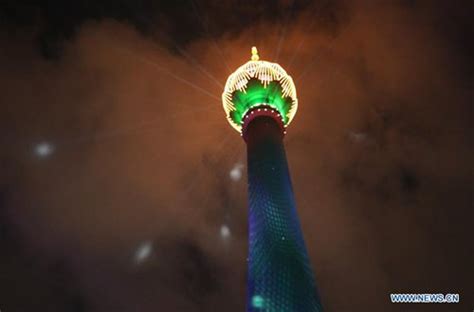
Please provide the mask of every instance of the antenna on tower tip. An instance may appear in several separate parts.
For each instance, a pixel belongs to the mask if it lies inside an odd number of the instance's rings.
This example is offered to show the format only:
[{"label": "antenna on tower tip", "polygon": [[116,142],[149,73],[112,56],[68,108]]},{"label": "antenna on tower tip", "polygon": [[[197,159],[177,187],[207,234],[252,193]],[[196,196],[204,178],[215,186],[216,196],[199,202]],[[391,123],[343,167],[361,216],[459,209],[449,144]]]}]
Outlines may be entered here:
[{"label": "antenna on tower tip", "polygon": [[259,59],[258,51],[256,47],[254,45],[251,50],[252,55],[251,58],[252,61],[258,61]]}]

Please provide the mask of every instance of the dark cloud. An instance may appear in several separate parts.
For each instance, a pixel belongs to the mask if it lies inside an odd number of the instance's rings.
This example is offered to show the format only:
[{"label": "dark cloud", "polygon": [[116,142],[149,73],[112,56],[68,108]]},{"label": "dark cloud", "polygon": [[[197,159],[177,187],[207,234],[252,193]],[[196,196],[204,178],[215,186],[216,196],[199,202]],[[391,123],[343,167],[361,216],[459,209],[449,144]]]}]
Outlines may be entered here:
[{"label": "dark cloud", "polygon": [[321,1],[315,4],[308,0],[282,1],[255,1],[251,2],[229,1],[198,1],[194,0],[166,1],[127,0],[115,1],[67,1],[52,0],[43,2],[29,1],[9,1],[3,1],[0,11],[3,23],[11,32],[16,32],[19,27],[34,27],[37,34],[38,45],[42,54],[47,58],[56,58],[61,55],[64,41],[73,38],[78,32],[83,24],[89,21],[98,21],[106,19],[112,19],[127,23],[143,34],[164,44],[173,51],[177,53],[178,48],[198,39],[204,39],[219,38],[226,35],[235,35],[253,26],[263,23],[273,23],[276,19],[285,24],[305,10],[311,10],[319,26],[335,31],[339,28],[340,20],[344,15],[339,11],[344,7],[332,1]]},{"label": "dark cloud", "polygon": [[39,306],[49,311],[70,311],[79,312],[86,311],[87,305],[78,278],[59,251],[54,255],[44,255],[40,258],[41,251],[32,250],[28,241],[17,229],[14,223],[7,221],[13,219],[14,210],[6,205],[4,191],[0,195],[0,245],[2,246],[0,276],[2,276],[2,285],[1,289],[2,309],[8,309],[14,311],[27,311],[33,306]]},{"label": "dark cloud", "polygon": [[[228,73],[248,59],[250,46],[257,44],[263,59],[277,59],[296,80],[300,108],[285,140],[303,230],[327,311],[401,310],[387,301],[390,292],[460,292],[461,308],[472,307],[472,283],[467,277],[472,258],[469,239],[472,225],[472,40],[469,3],[402,1],[374,3],[280,1],[276,2],[197,1],[175,2],[136,1],[54,2],[35,3],[6,1],[1,4],[0,59],[0,144],[0,223],[2,250],[0,261],[4,278],[0,291],[0,309],[7,311],[33,310],[40,303],[53,311],[216,311],[243,311],[245,303],[246,241],[246,176],[233,181],[228,174],[239,163],[245,164],[245,145],[224,119],[219,96]],[[133,259],[143,242],[153,242],[150,254],[139,264]],[[37,143],[50,144],[51,154],[37,154]],[[403,306],[404,311],[432,310],[432,306]],[[218,232],[224,223],[231,231],[226,240]],[[454,306],[436,306],[450,312]]]}]

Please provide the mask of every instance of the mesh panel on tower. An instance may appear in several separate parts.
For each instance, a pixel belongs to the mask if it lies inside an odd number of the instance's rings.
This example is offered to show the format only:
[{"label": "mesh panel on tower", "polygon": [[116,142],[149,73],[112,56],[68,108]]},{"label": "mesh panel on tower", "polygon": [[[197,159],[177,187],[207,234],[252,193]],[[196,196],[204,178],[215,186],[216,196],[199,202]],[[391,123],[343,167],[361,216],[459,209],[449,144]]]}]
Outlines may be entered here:
[{"label": "mesh panel on tower", "polygon": [[249,248],[248,271],[248,292],[247,311],[287,312],[305,312],[322,311],[320,302],[317,292],[313,274],[307,254],[296,211],[291,182],[284,149],[281,130],[275,121],[267,117],[260,117],[252,121],[247,130],[246,137],[248,149],[249,209]]}]

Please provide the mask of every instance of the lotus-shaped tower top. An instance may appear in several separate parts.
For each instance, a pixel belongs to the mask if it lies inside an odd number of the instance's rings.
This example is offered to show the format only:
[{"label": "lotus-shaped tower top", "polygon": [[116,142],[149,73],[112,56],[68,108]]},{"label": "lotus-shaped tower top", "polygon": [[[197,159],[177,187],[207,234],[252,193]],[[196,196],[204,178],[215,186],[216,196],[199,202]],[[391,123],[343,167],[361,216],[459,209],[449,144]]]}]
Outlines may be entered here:
[{"label": "lotus-shaped tower top", "polygon": [[223,105],[229,123],[238,131],[242,133],[245,125],[244,121],[248,114],[257,109],[273,110],[281,120],[284,127],[288,126],[296,114],[298,104],[295,86],[293,80],[279,64],[260,60],[256,46],[252,48],[252,55],[251,60],[241,66],[233,73],[228,77],[222,97]]}]

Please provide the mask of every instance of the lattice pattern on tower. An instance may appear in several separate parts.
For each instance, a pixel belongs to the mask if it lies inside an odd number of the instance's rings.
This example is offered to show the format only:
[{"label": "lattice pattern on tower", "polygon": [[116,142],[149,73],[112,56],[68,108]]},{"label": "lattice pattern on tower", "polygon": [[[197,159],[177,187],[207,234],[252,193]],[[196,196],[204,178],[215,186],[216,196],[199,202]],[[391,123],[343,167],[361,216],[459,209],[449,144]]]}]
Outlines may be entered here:
[{"label": "lattice pattern on tower", "polygon": [[322,311],[313,274],[301,231],[294,200],[290,177],[283,145],[281,138],[271,137],[260,139],[257,143],[250,141],[248,145],[249,212],[249,245],[248,274],[248,297],[247,308],[249,312],[263,311],[270,312],[317,312]]}]

